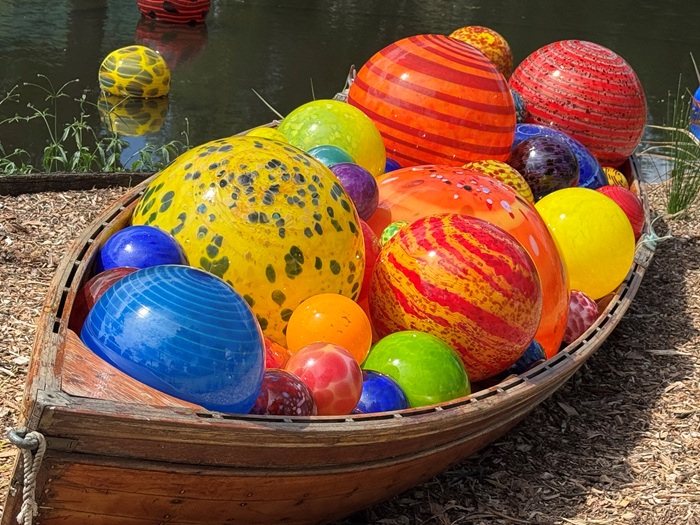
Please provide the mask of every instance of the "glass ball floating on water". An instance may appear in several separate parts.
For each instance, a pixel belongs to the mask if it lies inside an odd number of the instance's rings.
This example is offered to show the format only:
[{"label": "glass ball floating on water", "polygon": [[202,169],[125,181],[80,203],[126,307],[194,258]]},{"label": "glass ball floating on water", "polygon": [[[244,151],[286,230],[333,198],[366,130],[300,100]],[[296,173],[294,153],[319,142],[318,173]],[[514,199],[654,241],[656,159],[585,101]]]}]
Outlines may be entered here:
[{"label": "glass ball floating on water", "polygon": [[186,266],[162,265],[143,269],[125,276],[106,291],[88,314],[80,334],[86,346],[109,363],[135,379],[165,393],[211,410],[235,413],[248,413],[256,400],[262,382],[264,369],[264,346],[262,332],[248,304],[226,283],[210,273]]},{"label": "glass ball floating on water", "polygon": [[104,60],[99,69],[99,83],[102,90],[107,93],[123,97],[152,98],[166,96],[170,89],[170,71],[165,61],[160,54],[144,46],[133,45],[112,51]]}]

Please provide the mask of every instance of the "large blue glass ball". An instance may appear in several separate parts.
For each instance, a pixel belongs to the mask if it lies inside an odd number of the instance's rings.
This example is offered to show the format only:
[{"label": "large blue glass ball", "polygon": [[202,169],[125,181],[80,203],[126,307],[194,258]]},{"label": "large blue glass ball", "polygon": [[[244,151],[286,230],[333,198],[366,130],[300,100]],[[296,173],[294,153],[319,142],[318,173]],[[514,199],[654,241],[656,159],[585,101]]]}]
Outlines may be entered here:
[{"label": "large blue glass ball", "polygon": [[523,141],[529,138],[540,135],[558,137],[564,140],[572,150],[577,159],[579,166],[579,179],[578,186],[591,189],[595,189],[607,185],[607,178],[599,162],[582,143],[563,132],[556,129],[541,125],[528,123],[517,123],[513,147],[514,148]]},{"label": "large blue glass ball", "polygon": [[382,373],[370,370],[363,370],[362,374],[363,378],[363,386],[361,396],[356,408],[362,413],[369,413],[399,410],[409,408],[410,405],[405,394],[397,382],[392,378]]},{"label": "large blue glass ball", "polygon": [[146,268],[152,266],[168,264],[177,264],[188,265],[188,259],[183,249],[179,243],[171,234],[157,227],[144,225],[132,225],[118,231],[108,238],[97,254],[95,272],[98,273],[110,269],[119,267]]},{"label": "large blue glass ball", "polygon": [[236,413],[248,413],[254,404],[262,383],[264,368],[264,345],[262,331],[247,302],[229,285],[219,278],[202,270],[180,265],[161,265],[139,270],[121,279],[104,293],[90,311],[81,330],[81,339],[96,354],[126,374],[160,391],[211,410]]}]

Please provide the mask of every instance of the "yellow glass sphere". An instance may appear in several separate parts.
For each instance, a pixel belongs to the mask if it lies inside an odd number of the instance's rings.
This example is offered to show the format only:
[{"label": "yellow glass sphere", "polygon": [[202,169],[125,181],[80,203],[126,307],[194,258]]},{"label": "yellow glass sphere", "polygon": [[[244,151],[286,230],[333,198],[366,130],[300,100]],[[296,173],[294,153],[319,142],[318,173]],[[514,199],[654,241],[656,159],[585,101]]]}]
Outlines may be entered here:
[{"label": "yellow glass sphere", "polygon": [[152,180],[132,213],[132,223],[156,226],[172,234],[182,245],[191,264],[221,277],[246,299],[255,314],[265,334],[279,344],[285,344],[285,330],[292,313],[302,301],[317,294],[334,293],[357,299],[364,275],[364,239],[355,208],[335,176],[326,166],[293,146],[261,138],[238,136],[211,142],[184,153]]},{"label": "yellow glass sphere", "polygon": [[103,61],[99,69],[99,83],[102,91],[110,94],[124,97],[145,98],[155,98],[165,96],[169,93],[170,85],[170,71],[163,57],[158,53],[144,46],[132,45],[112,51]]},{"label": "yellow glass sphere", "polygon": [[276,128],[268,127],[259,127],[251,130],[246,133],[246,136],[253,137],[268,138],[266,139],[276,140],[285,143],[289,143],[285,135]]},{"label": "yellow glass sphere", "polygon": [[607,181],[609,185],[614,185],[623,187],[629,190],[629,184],[624,174],[618,170],[612,167],[603,167],[604,174],[606,175]]},{"label": "yellow glass sphere", "polygon": [[474,170],[485,175],[493,178],[509,186],[513,189],[529,202],[534,204],[534,197],[531,189],[521,174],[516,170],[505,162],[494,160],[481,160],[479,161],[473,161],[465,164],[463,168]]},{"label": "yellow glass sphere", "polygon": [[537,202],[535,206],[552,234],[555,240],[565,267],[568,273],[570,288],[584,293],[593,299],[597,300],[614,291],[622,283],[628,272],[633,261],[635,249],[634,234],[629,220],[622,209],[610,198],[597,191],[578,187],[558,190],[547,195]]},{"label": "yellow glass sphere", "polygon": [[510,47],[508,43],[502,35],[490,28],[476,25],[463,27],[452,32],[449,36],[473,46],[485,55],[508,80],[513,70],[513,55]]},{"label": "yellow glass sphere", "polygon": [[339,147],[349,154],[357,164],[363,167],[376,177],[384,173],[386,162],[386,153],[381,134],[373,122],[359,109],[345,102],[324,99],[310,102],[297,108],[284,118],[278,128],[287,138],[291,144],[307,152],[317,146],[330,145]]}]

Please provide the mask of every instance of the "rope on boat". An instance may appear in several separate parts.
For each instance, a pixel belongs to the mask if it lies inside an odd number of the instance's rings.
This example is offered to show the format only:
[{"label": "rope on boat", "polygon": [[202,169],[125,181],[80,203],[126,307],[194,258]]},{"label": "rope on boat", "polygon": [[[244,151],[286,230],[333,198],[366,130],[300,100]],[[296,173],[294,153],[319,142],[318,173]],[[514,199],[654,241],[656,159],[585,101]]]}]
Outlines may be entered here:
[{"label": "rope on boat", "polygon": [[9,432],[8,437],[11,442],[21,450],[23,462],[23,493],[21,509],[17,517],[17,522],[21,525],[32,525],[33,518],[37,516],[39,511],[38,504],[35,498],[37,476],[46,450],[46,442],[45,438],[41,433],[36,431],[28,432],[24,429],[14,429]]}]

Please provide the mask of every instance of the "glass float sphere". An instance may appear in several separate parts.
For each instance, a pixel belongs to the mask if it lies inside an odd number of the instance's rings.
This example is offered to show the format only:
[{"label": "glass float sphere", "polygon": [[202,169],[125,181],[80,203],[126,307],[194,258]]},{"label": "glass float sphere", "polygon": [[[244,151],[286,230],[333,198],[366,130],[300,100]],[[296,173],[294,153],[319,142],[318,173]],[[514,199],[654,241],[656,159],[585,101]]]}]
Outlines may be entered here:
[{"label": "glass float sphere", "polygon": [[179,24],[196,24],[203,23],[210,9],[210,0],[138,0],[137,5],[143,16],[154,20]]},{"label": "glass float sphere", "polygon": [[134,210],[131,222],[156,226],[172,234],[184,248],[191,265],[202,268],[224,279],[249,302],[266,334],[278,343],[285,344],[284,330],[293,311],[305,299],[324,292],[337,293],[356,299],[359,295],[364,273],[364,240],[356,211],[351,200],[331,171],[321,163],[295,147],[274,140],[245,136],[237,136],[210,142],[184,153],[152,180]]},{"label": "glass float sphere", "polygon": [[227,284],[212,274],[188,266],[162,265],[136,271],[120,279],[104,293],[90,311],[81,329],[81,338],[88,348],[124,373],[162,392],[212,410],[248,414],[256,399],[262,382],[264,370],[264,349],[263,336],[254,315],[245,300]]},{"label": "glass float sphere", "polygon": [[163,57],[156,52],[144,46],[133,45],[113,51],[105,58],[100,67],[98,80],[101,88],[106,93],[123,97],[146,98],[155,98],[168,95],[170,87],[170,71]]},{"label": "glass float sphere", "polygon": [[474,25],[460,28],[452,32],[449,36],[473,46],[489,58],[506,79],[510,78],[513,68],[513,55],[510,46],[504,37],[494,30],[483,26]]},{"label": "glass float sphere", "polygon": [[602,165],[618,166],[633,153],[643,135],[647,114],[645,94],[636,73],[626,61],[610,49],[591,42],[576,40],[565,40],[549,44],[537,50],[524,59],[515,70],[510,80],[510,87],[520,95],[527,113],[526,122],[545,125],[561,130],[580,142],[595,156]]},{"label": "glass float sphere", "polygon": [[386,47],[372,57],[359,71],[348,92],[348,102],[359,108],[372,119],[382,135],[387,155],[405,167],[417,165],[438,164],[458,166],[470,161],[483,159],[506,160],[513,140],[516,117],[514,103],[507,83],[503,76],[483,53],[471,46],[448,36],[425,34],[402,39]]}]

